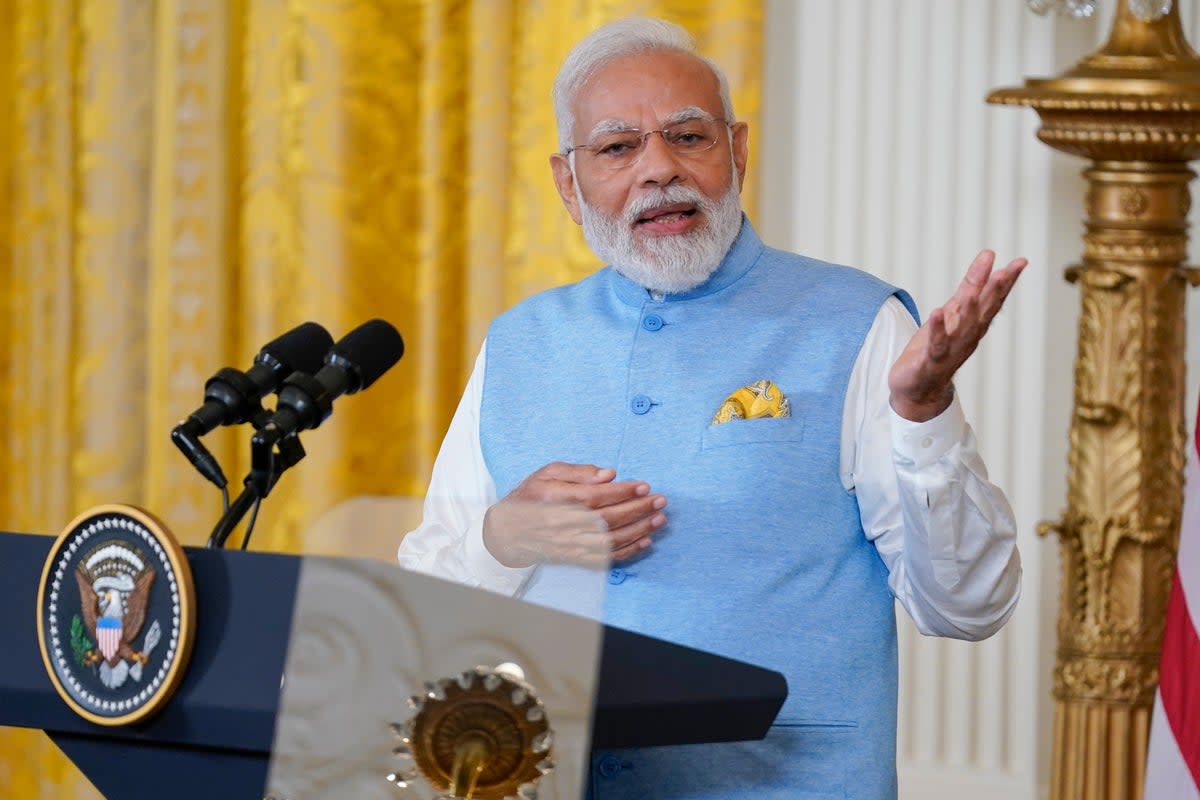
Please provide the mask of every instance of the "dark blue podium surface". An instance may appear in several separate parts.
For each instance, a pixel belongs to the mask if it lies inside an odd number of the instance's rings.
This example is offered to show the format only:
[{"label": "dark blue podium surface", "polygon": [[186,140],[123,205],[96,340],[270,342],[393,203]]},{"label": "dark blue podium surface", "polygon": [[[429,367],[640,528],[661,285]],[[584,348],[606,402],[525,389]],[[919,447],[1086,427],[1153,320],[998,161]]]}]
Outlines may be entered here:
[{"label": "dark blue podium surface", "polygon": [[[43,728],[104,794],[110,798],[212,797],[214,787],[230,787],[233,797],[260,797],[266,778],[300,561],[293,556],[186,548],[197,589],[197,630],[192,657],[181,685],[162,713],[140,725],[112,728],[96,725],[77,716],[59,697],[46,674],[37,641],[36,610],[38,583],[53,537],[0,533],[0,589],[7,611],[0,619],[0,640],[6,643],[4,659],[0,659],[0,725]],[[139,750],[139,766],[133,769],[128,752]]]},{"label": "dark blue podium surface", "polygon": [[[0,660],[0,725],[43,729],[107,798],[205,800],[219,793],[231,798],[260,798],[266,783],[301,559],[291,555],[185,548],[196,586],[196,636],[191,660],[178,690],[162,712],[146,722],[126,727],[103,727],[80,718],[59,697],[46,674],[37,641],[36,614],[38,582],[54,538],[0,532],[0,638],[6,654]],[[762,739],[786,697],[786,683],[780,673],[618,629],[605,627],[592,737],[592,747],[628,747]]]}]

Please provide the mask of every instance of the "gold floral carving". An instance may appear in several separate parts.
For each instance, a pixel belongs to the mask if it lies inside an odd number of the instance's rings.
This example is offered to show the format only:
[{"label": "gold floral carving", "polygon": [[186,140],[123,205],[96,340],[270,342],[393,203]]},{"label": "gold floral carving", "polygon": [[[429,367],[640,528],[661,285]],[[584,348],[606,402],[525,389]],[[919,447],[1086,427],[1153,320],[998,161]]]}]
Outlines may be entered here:
[{"label": "gold floral carving", "polygon": [[1129,237],[1123,230],[1109,239],[1099,235],[1085,239],[1084,246],[1084,256],[1097,261],[1160,261],[1179,262],[1185,259],[1187,255],[1186,241],[1175,238],[1158,238],[1153,236]]},{"label": "gold floral carving", "polygon": [[1131,660],[1116,661],[1093,658],[1080,657],[1056,664],[1054,694],[1061,699],[1076,699],[1100,702],[1119,702],[1132,705],[1144,703],[1148,695],[1152,700],[1158,681],[1157,663],[1152,665]]},{"label": "gold floral carving", "polygon": [[1140,216],[1145,213],[1149,205],[1145,194],[1139,188],[1127,188],[1122,191],[1120,201],[1122,210],[1127,216],[1136,217]]},{"label": "gold floral carving", "polygon": [[[1137,21],[1120,0],[1109,43],[1060,78],[1027,81],[1025,88],[994,91],[990,102],[1031,106],[1042,116],[1039,138],[1053,147],[1095,160],[1084,173],[1088,181],[1083,262],[1065,273],[1082,291],[1070,440],[1067,508],[1060,521],[1039,525],[1039,533],[1058,533],[1061,553],[1061,591],[1053,691],[1056,702],[1051,788],[1052,800],[1120,800],[1141,798],[1149,719],[1156,686],[1165,611],[1179,535],[1183,476],[1184,302],[1191,271],[1185,267],[1191,171],[1183,163],[1200,155],[1200,61],[1183,40],[1176,5],[1164,21],[1152,24]],[[1125,58],[1127,52],[1163,54],[1159,57]]]},{"label": "gold floral carving", "polygon": [[[1155,93],[1151,95],[1141,96],[1102,91],[1080,95],[1055,94],[1055,88],[1044,88],[1045,81],[1031,80],[1027,89],[1009,89],[994,91],[989,97],[989,102],[998,104],[1036,107],[1039,112],[1051,116],[1056,112],[1085,112],[1090,115],[1102,115],[1087,120],[1092,124],[1114,126],[1112,118],[1103,115],[1116,114],[1124,115],[1160,115],[1177,113],[1189,115],[1200,110],[1200,102],[1194,94]],[[1151,132],[1145,135],[1163,135],[1163,132]],[[1155,116],[1151,120],[1162,118]]]}]

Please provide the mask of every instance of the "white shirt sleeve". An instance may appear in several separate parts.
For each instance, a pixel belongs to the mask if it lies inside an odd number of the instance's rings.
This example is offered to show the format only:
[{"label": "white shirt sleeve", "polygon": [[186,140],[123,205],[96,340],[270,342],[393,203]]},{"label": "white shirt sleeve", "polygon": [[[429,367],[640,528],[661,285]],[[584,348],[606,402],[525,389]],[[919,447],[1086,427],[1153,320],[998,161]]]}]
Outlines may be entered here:
[{"label": "white shirt sleeve", "polygon": [[484,461],[479,439],[479,421],[486,356],[485,341],[436,459],[425,501],[422,524],[403,538],[397,553],[401,567],[509,595],[515,595],[534,568],[517,569],[506,567],[495,559],[485,547],[482,534],[483,520],[487,509],[497,501],[495,485]]},{"label": "white shirt sleeve", "polygon": [[889,587],[923,634],[975,640],[992,635],[1011,615],[1019,598],[1021,571],[1014,516],[1003,493],[989,482],[971,427],[967,424],[957,397],[942,415],[923,423],[910,422],[892,411],[887,381],[889,370],[917,328],[914,320],[895,296],[880,309],[860,351],[848,387],[843,413],[841,465],[842,486],[856,494],[863,526],[889,570]]}]

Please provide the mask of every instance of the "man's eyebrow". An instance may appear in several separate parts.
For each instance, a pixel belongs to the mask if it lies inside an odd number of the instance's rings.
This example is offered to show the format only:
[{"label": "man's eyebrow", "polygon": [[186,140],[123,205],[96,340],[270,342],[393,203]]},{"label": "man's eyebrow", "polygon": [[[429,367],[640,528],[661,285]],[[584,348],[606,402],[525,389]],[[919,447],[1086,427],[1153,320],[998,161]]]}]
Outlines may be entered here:
[{"label": "man's eyebrow", "polygon": [[699,119],[710,121],[717,119],[710,113],[701,108],[694,106],[687,106],[672,113],[662,120],[661,124],[665,127]]},{"label": "man's eyebrow", "polygon": [[614,118],[602,120],[593,127],[589,134],[589,139],[602,135],[625,132],[633,130],[639,130],[637,126],[629,122]]},{"label": "man's eyebrow", "polygon": [[[659,123],[665,128],[698,119],[712,121],[716,119],[711,113],[697,106],[688,106],[672,112]],[[609,134],[640,130],[639,126],[624,120],[612,118],[599,121],[591,130],[588,138]]]}]

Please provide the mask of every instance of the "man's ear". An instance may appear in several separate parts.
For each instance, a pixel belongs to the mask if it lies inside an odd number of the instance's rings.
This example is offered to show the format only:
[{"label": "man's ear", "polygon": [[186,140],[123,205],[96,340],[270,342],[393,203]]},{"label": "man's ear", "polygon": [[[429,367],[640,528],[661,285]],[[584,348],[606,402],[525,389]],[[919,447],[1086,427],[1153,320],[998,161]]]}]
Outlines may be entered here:
[{"label": "man's ear", "polygon": [[575,190],[575,181],[569,162],[569,157],[560,153],[555,153],[550,156],[550,163],[556,188],[569,214],[576,224],[582,224],[582,216]]},{"label": "man's ear", "polygon": [[738,178],[739,192],[744,182],[748,158],[748,125],[744,122],[737,122],[731,128],[733,159]]}]

